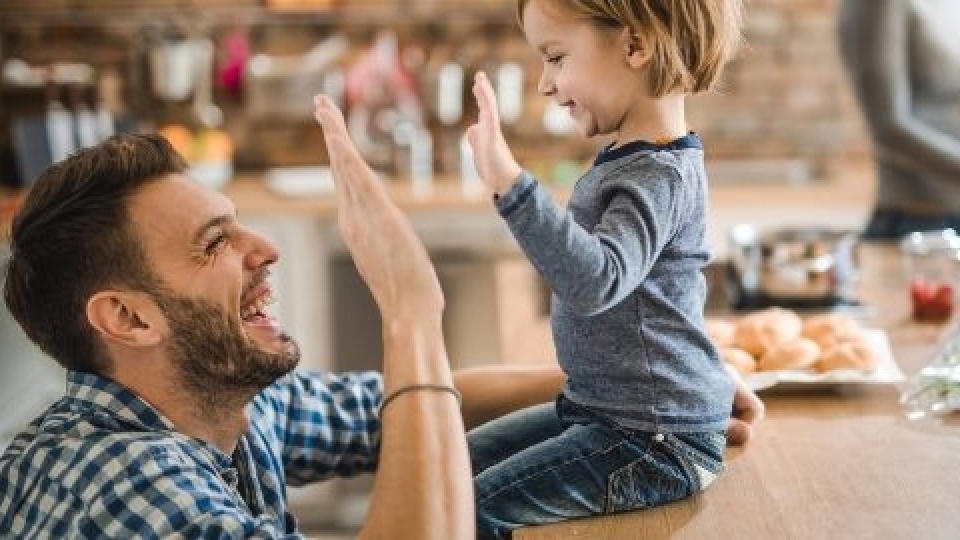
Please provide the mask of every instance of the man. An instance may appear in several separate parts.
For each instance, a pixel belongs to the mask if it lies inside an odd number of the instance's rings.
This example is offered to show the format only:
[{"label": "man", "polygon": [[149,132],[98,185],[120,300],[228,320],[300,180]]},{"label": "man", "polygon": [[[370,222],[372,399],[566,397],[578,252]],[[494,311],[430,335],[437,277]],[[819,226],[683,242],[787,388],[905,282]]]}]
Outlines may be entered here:
[{"label": "man", "polygon": [[[472,486],[463,428],[526,405],[553,399],[564,379],[557,369],[480,370],[451,374],[441,333],[443,294],[422,244],[349,140],[340,111],[326,98],[317,99],[317,118],[323,126],[337,186],[339,227],[359,271],[373,294],[383,319],[384,373],[310,374],[294,372],[300,352],[267,310],[273,295],[266,277],[279,255],[268,241],[240,224],[230,201],[187,178],[183,161],[160,136],[120,135],[46,170],[36,182],[12,229],[12,255],[3,287],[6,303],[29,337],[68,370],[67,393],[13,442],[0,460],[0,537],[179,537],[254,538],[300,537],[285,502],[285,486],[377,470],[377,477],[361,538],[468,539],[474,536]],[[737,396],[745,410],[730,437],[743,441],[763,410],[753,394],[742,390]]]}]

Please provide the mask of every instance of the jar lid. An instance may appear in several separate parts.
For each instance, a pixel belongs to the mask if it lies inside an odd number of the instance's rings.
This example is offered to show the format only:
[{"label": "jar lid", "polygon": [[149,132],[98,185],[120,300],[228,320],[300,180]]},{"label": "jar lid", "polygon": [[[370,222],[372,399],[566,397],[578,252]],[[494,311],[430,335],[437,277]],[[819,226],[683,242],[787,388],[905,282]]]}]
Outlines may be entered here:
[{"label": "jar lid", "polygon": [[912,255],[924,255],[939,254],[960,260],[960,236],[953,228],[933,231],[918,231],[910,233],[903,237],[900,243],[901,250]]}]

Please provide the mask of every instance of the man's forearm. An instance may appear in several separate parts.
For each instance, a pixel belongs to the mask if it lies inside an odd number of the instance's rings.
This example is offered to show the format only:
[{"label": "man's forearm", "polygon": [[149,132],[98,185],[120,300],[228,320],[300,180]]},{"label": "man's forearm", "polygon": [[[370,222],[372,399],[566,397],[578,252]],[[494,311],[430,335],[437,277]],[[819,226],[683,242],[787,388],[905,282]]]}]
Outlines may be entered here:
[{"label": "man's forearm", "polygon": [[[381,456],[369,513],[361,538],[422,539],[472,539],[474,535],[474,509],[470,469],[459,406],[454,394],[433,390],[415,390],[401,394],[381,411],[382,429]],[[452,383],[439,323],[387,325],[384,334],[384,367],[386,394],[410,384],[448,385]]]},{"label": "man's forearm", "polygon": [[567,378],[557,365],[541,365],[506,366],[502,365],[462,369],[454,373],[454,380],[463,397],[463,418],[465,426],[469,430],[488,421],[520,409],[555,400]]}]

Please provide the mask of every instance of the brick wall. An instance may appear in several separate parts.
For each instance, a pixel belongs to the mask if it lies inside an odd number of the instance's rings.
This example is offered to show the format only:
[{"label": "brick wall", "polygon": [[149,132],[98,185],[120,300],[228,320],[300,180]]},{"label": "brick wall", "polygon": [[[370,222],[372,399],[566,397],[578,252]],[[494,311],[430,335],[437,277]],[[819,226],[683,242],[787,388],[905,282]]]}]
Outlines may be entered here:
[{"label": "brick wall", "polygon": [[737,159],[747,156],[762,159],[793,159],[808,162],[815,177],[831,176],[851,162],[861,162],[868,157],[869,146],[861,119],[840,63],[835,34],[837,0],[749,0],[746,27],[746,45],[728,71],[724,88],[718,94],[699,97],[692,102],[691,117],[703,132],[715,157]]}]

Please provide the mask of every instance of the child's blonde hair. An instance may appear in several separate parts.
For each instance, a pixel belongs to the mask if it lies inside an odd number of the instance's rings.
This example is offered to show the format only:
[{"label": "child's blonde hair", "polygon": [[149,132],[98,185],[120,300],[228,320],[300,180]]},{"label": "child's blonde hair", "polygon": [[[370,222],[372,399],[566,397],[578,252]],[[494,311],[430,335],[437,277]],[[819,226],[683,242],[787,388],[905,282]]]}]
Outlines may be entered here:
[{"label": "child's blonde hair", "polygon": [[651,92],[654,97],[660,97],[677,90],[689,93],[695,93],[712,89],[724,66],[734,55],[741,40],[741,32],[743,5],[742,0],[517,0],[517,15],[522,25],[524,8],[532,1],[548,2],[576,17],[587,18],[604,27],[626,27],[639,36],[643,44],[652,49],[650,66]]}]

